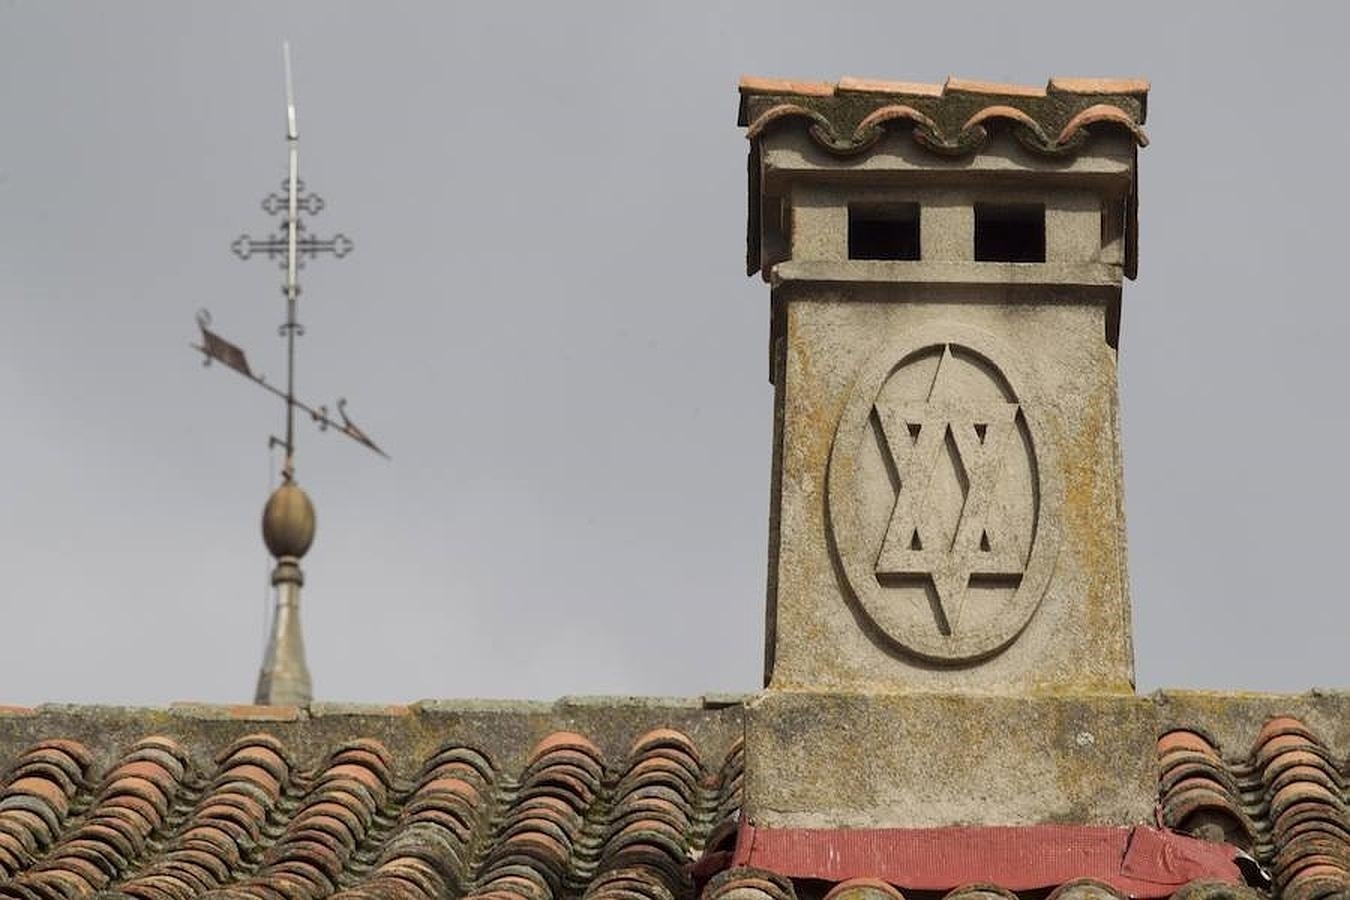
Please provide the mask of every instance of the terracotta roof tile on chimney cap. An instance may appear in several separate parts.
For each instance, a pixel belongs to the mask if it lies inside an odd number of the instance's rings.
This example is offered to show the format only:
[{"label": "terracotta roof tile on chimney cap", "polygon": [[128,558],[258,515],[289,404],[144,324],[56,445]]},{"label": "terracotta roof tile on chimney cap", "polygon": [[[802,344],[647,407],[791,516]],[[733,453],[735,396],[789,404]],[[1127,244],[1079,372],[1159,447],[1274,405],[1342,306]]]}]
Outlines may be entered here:
[{"label": "terracotta roof tile on chimney cap", "polygon": [[1052,77],[1049,82],[1048,90],[1052,92],[1087,94],[1117,94],[1140,95],[1147,94],[1151,87],[1148,79],[1136,78],[1096,78]]},{"label": "terracotta roof tile on chimney cap", "polygon": [[841,77],[837,83],[766,78],[746,75],[741,77],[739,85],[741,95],[778,94],[811,97],[830,97],[842,93],[876,94],[940,98],[950,92],[1009,97],[1045,98],[1049,93],[1121,95],[1146,97],[1150,87],[1148,80],[1140,78],[1106,78],[1052,77],[1045,87],[968,79],[951,76],[942,84],[886,80],[848,76]]},{"label": "terracotta roof tile on chimney cap", "polygon": [[764,78],[753,76],[742,76],[739,83],[739,89],[742,94],[793,94],[807,96],[832,96],[835,91],[835,84],[828,82],[806,81]]},{"label": "terracotta roof tile on chimney cap", "polygon": [[1047,88],[1032,86],[964,79],[949,76],[944,85],[944,93],[949,91],[1006,96],[1043,97],[1047,94]]},{"label": "terracotta roof tile on chimney cap", "polygon": [[941,97],[943,93],[943,85],[931,83],[892,81],[845,76],[840,78],[837,88],[838,92],[871,93]]}]

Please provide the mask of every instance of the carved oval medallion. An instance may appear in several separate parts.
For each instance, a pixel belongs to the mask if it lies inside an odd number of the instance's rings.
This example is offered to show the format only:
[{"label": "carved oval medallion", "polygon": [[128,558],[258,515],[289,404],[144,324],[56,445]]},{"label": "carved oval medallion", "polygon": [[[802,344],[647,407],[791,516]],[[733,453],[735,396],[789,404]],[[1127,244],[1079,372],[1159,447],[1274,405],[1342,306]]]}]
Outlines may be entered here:
[{"label": "carved oval medallion", "polygon": [[1029,623],[1048,585],[1058,551],[1058,488],[1037,414],[1038,400],[1016,368],[1016,357],[985,332],[949,324],[888,344],[863,366],[837,427],[828,472],[829,523],[838,560],[856,601],[881,633],[905,651],[929,661],[949,665],[975,662],[1007,647]]}]

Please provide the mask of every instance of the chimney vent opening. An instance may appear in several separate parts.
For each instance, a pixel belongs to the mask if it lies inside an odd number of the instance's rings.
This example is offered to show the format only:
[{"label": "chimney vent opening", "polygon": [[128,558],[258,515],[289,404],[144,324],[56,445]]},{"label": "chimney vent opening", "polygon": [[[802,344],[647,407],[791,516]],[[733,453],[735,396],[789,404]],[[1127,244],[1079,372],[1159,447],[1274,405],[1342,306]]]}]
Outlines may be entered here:
[{"label": "chimney vent opening", "polygon": [[979,261],[1024,262],[1046,262],[1045,204],[1025,203],[976,203],[974,210],[974,259]]},{"label": "chimney vent opening", "polygon": [[849,204],[848,211],[848,258],[863,260],[920,260],[920,236],[919,207],[917,203]]}]

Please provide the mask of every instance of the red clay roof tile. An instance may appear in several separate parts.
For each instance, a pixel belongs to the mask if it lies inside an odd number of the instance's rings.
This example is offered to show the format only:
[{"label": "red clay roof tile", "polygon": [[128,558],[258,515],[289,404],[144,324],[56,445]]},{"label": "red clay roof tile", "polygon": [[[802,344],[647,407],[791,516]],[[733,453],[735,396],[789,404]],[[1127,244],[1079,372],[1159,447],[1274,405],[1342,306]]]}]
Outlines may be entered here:
[{"label": "red clay roof tile", "polygon": [[[241,738],[216,757],[214,772],[198,770],[179,746],[165,739],[142,741],[92,779],[90,755],[80,747],[35,746],[15,759],[0,785],[0,898],[90,900],[103,889],[141,900],[189,900],[209,894],[237,900],[388,900],[395,897],[435,900],[454,895],[530,897],[547,900],[562,893],[629,900],[638,886],[643,900],[686,900],[692,891],[684,868],[721,815],[734,811],[738,798],[727,784],[740,773],[736,760],[719,758],[715,769],[704,768],[694,742],[678,731],[657,728],[636,738],[629,758],[608,764],[595,744],[580,734],[560,732],[541,740],[519,782],[503,777],[481,752],[466,746],[445,746],[428,757],[413,777],[396,772],[384,746],[366,740],[339,747],[315,770],[295,771],[281,742],[264,733]],[[70,808],[89,813],[68,819]],[[593,881],[604,893],[586,890]]]},{"label": "red clay roof tile", "polygon": [[878,94],[940,97],[944,89],[943,84],[916,82],[892,81],[844,76],[840,78],[836,90],[841,93],[874,93]]},{"label": "red clay roof tile", "polygon": [[739,87],[742,93],[788,94],[799,94],[805,96],[831,96],[836,89],[833,83],[780,79],[772,79],[746,75],[741,77]]},{"label": "red clay roof tile", "polygon": [[1147,79],[1137,78],[1094,78],[1072,77],[1051,77],[1048,86],[1048,92],[1057,92],[1087,94],[1147,94],[1152,86]]},{"label": "red clay roof tile", "polygon": [[[880,136],[879,126],[889,123],[915,129],[914,138],[923,146],[948,155],[977,153],[988,137],[976,128],[983,122],[1003,120],[1022,127],[1012,133],[1039,154],[1068,154],[1079,150],[1088,126],[1123,126],[1141,146],[1147,142],[1141,127],[1145,118],[1148,83],[1139,79],[1055,78],[1043,87],[949,77],[942,85],[844,77],[837,84],[743,77],[740,83],[741,104],[740,121],[752,141],[757,140],[771,127],[798,119],[811,127],[809,133],[816,142],[832,153],[848,155],[868,151]],[[896,107],[895,114],[882,115],[881,108]],[[972,104],[982,102],[985,107],[972,109]]]},{"label": "red clay roof tile", "polygon": [[1014,84],[959,78],[953,76],[948,78],[944,84],[944,92],[959,92],[1006,96],[1043,97],[1047,94],[1045,87]]},{"label": "red clay roof tile", "polygon": [[[1311,899],[1332,887],[1350,893],[1350,814],[1347,810],[1345,776],[1308,725],[1292,717],[1271,718],[1261,729],[1247,760],[1226,763],[1217,747],[1189,732],[1171,732],[1158,739],[1159,768],[1166,773],[1176,757],[1202,749],[1223,777],[1185,779],[1161,784],[1160,811],[1165,824],[1187,830],[1197,812],[1224,807],[1234,819],[1243,821],[1251,837],[1251,850],[1262,864],[1270,867],[1281,896]],[[1315,870],[1317,874],[1302,884],[1303,873]]]}]

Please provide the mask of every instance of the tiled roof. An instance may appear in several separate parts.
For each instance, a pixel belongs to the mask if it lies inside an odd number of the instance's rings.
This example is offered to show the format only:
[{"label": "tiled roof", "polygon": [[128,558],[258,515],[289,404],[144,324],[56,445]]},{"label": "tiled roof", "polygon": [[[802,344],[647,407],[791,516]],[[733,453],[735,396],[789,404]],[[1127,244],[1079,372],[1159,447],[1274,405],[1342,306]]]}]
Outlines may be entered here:
[{"label": "tiled roof", "polygon": [[872,147],[888,128],[908,128],[919,145],[944,156],[960,156],[978,151],[987,142],[992,126],[1007,127],[1021,144],[1039,155],[1071,155],[1083,146],[1094,126],[1122,128],[1140,145],[1148,143],[1142,127],[1145,120],[1148,82],[1138,79],[1053,78],[1043,87],[1003,84],[952,78],[941,84],[880,81],[845,77],[836,83],[792,81],[745,77],[740,81],[740,122],[753,142],[769,128],[786,121],[804,122],[816,143],[830,152],[843,155],[858,153]]},{"label": "tiled roof", "polygon": [[[903,873],[853,863],[793,879],[811,858],[772,862],[772,827],[741,820],[744,707],[714,698],[695,702],[610,698],[516,705],[458,701],[379,709],[316,705],[307,710],[187,707],[155,711],[60,707],[0,714],[0,900],[198,900],[425,900],[469,897],[496,900],[693,900],[812,900],[833,884],[843,883],[833,900],[894,900],[896,890],[919,900],[1041,899],[1053,885],[1057,900],[1121,900],[1109,867],[1081,865],[1030,882],[1011,869],[991,867],[979,840],[945,842],[952,864],[926,858]],[[1156,855],[1174,877],[1144,876],[1182,900],[1257,897],[1236,881],[1263,884],[1261,869],[1270,874],[1270,897],[1324,900],[1350,893],[1350,816],[1347,812],[1347,762],[1339,700],[1304,703],[1308,716],[1271,718],[1263,710],[1299,707],[1293,700],[1274,700],[1216,719],[1178,696],[1156,707],[1167,720],[1139,719],[1130,728],[1147,728],[1146,747],[1158,733],[1159,824],[1199,837],[1222,840],[1252,854],[1238,875],[1184,870],[1173,852]],[[1227,759],[1201,721],[1231,744],[1258,733],[1253,750]],[[860,897],[867,878],[889,874],[894,885]],[[962,887],[976,872],[995,886]],[[1138,865],[1122,863],[1121,873],[1140,878]],[[1069,844],[1057,838],[1049,846],[1062,853]],[[1131,839],[1126,856],[1144,851]]]},{"label": "tiled roof", "polygon": [[[941,894],[908,894],[888,883],[877,879],[857,878],[836,885],[824,895],[824,900],[904,900],[915,897],[930,897],[942,900],[1018,900],[1018,894],[996,884],[982,883],[966,885]],[[729,869],[711,881],[703,896],[707,900],[806,900],[795,889],[791,881],[766,871],[752,868]],[[1195,881],[1172,894],[1172,900],[1262,900],[1263,895],[1254,889],[1217,882]],[[1128,900],[1128,895],[1109,885],[1089,879],[1079,879],[1064,884],[1049,893],[1037,892],[1035,896],[1051,900]]]},{"label": "tiled roof", "polygon": [[213,764],[204,765],[174,739],[155,735],[137,741],[102,772],[90,747],[72,740],[43,740],[21,752],[0,780],[0,896],[31,900],[74,900],[112,894],[144,900],[179,900],[207,896],[253,900],[492,898],[539,900],[557,896],[666,900],[692,894],[687,867],[716,825],[739,810],[742,754],[738,743],[724,758],[705,760],[689,736],[661,727],[641,735],[623,760],[607,760],[593,742],[577,732],[553,732],[535,745],[521,771],[503,772],[484,752],[458,742],[443,745],[411,772],[398,772],[390,749],[374,738],[348,741],[334,748],[317,768],[301,769],[280,739],[269,733],[246,734],[221,751]]},{"label": "tiled roof", "polygon": [[1337,759],[1324,743],[1298,718],[1282,717],[1270,719],[1260,731],[1250,752],[1244,757],[1226,759],[1211,738],[1198,730],[1180,727],[1166,732],[1158,742],[1161,817],[1167,826],[1227,841],[1249,851],[1270,873],[1278,896],[1291,900],[1350,896],[1350,761]]}]

